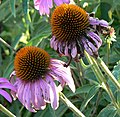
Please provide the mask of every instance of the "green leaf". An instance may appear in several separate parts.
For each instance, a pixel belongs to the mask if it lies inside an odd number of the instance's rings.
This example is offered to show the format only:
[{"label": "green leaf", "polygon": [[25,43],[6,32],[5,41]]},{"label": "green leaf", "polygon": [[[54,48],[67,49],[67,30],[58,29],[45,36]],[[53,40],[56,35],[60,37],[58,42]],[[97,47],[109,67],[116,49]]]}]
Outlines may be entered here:
[{"label": "green leaf", "polygon": [[41,111],[40,111],[33,116],[35,117],[57,117],[54,110],[52,109],[50,105],[47,105],[46,109]]},{"label": "green leaf", "polygon": [[88,85],[85,85],[76,89],[75,93],[69,92],[71,93],[67,94],[67,97],[71,97],[82,93],[88,93],[90,90],[92,86],[93,88],[93,85],[92,85],[86,84]]},{"label": "green leaf", "polygon": [[79,110],[83,111],[92,98],[95,96],[98,91],[100,87],[99,85],[94,85],[96,86],[92,86],[86,97],[86,98],[83,102],[81,106],[81,109]]},{"label": "green leaf", "polygon": [[8,78],[9,78],[10,75],[13,70],[14,66],[13,68],[13,60],[7,67],[4,72],[3,75],[3,77]]},{"label": "green leaf", "polygon": [[117,111],[115,107],[111,105],[108,105],[108,106],[101,110],[101,111],[97,117],[115,117],[117,115]]},{"label": "green leaf", "polygon": [[118,63],[114,68],[112,72],[113,74],[120,83],[120,60]]},{"label": "green leaf", "polygon": [[12,13],[12,14],[15,18],[16,16],[15,4],[16,0],[10,0],[10,5]]},{"label": "green leaf", "polygon": [[66,105],[62,104],[61,103],[58,109],[57,109],[55,113],[57,113],[55,114],[60,116],[58,117],[63,117],[63,116],[67,110],[68,108]]},{"label": "green leaf", "polygon": [[49,35],[47,34],[40,34],[38,35],[27,43],[27,46],[32,46],[30,45],[37,46],[41,43],[43,39],[47,38]]}]

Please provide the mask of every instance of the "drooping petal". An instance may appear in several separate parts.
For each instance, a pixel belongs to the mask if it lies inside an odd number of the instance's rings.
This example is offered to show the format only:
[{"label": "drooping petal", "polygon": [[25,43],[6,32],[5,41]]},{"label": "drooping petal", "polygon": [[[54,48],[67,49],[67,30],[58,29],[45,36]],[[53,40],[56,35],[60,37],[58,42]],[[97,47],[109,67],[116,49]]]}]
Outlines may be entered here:
[{"label": "drooping petal", "polygon": [[107,21],[104,20],[100,20],[100,21],[99,25],[103,27],[108,27],[108,25],[109,25]]},{"label": "drooping petal", "polygon": [[90,24],[94,26],[97,25],[104,27],[108,27],[108,25],[109,25],[107,21],[103,20],[100,20],[96,18],[90,17],[89,16],[89,20]]},{"label": "drooping petal", "polygon": [[51,90],[49,86],[44,80],[40,79],[40,86],[42,90],[42,92],[45,102],[50,103],[50,96]]},{"label": "drooping petal", "polygon": [[61,0],[54,0],[55,4],[58,6],[62,4],[64,2]]},{"label": "drooping petal", "polygon": [[47,2],[48,1],[44,0],[45,1],[41,0],[39,4],[39,12],[41,16],[42,14],[45,15],[45,14],[49,15],[49,11],[50,13],[49,8],[47,4]]},{"label": "drooping petal", "polygon": [[71,49],[71,54],[72,58],[75,58],[77,55],[77,50],[76,46],[73,46],[72,51]]},{"label": "drooping petal", "polygon": [[49,8],[52,8],[53,7],[53,3],[52,0],[47,0],[47,4]]},{"label": "drooping petal", "polygon": [[102,41],[101,38],[95,33],[90,31],[89,30],[88,35],[94,42],[97,48],[98,48],[102,45]]},{"label": "drooping petal", "polygon": [[46,77],[46,81],[49,85],[50,83],[51,88],[53,92],[53,94],[51,100],[51,105],[53,109],[57,109],[59,104],[58,99],[59,101],[59,98],[57,88],[52,78],[48,75]]},{"label": "drooping petal", "polygon": [[59,41],[55,40],[55,36],[53,36],[50,43],[52,49],[53,48],[55,50],[59,49],[58,48],[58,42]]},{"label": "drooping petal", "polygon": [[23,91],[23,101],[21,102],[28,110],[32,112],[36,112],[34,108],[32,107],[31,98],[32,97],[31,90],[30,85],[31,87],[31,83],[26,83],[26,84]]},{"label": "drooping petal", "polygon": [[63,0],[63,2],[69,4],[70,2],[70,0]]},{"label": "drooping petal", "polygon": [[19,81],[17,87],[18,85],[16,95],[20,101],[21,102],[23,102],[23,92],[24,94],[23,90],[24,92],[25,83],[21,81]]},{"label": "drooping petal", "polygon": [[65,63],[59,60],[51,59],[51,67],[52,65],[51,70],[55,72],[53,73],[55,73],[59,76],[60,80],[62,78],[67,84],[74,93],[75,91],[75,87],[73,79],[70,71],[70,67],[68,66],[67,68],[63,66]]},{"label": "drooping petal", "polygon": [[35,9],[39,10],[39,8],[40,0],[34,0],[34,5]]},{"label": "drooping petal", "polygon": [[9,82],[8,79],[4,78],[1,78],[0,76],[0,83],[8,82],[7,83]]},{"label": "drooping petal", "polygon": [[32,94],[35,94],[30,98],[32,98],[31,101],[34,106],[35,109],[37,110],[41,110],[45,109],[46,105],[46,104],[43,97],[41,88],[40,83],[40,81],[35,81],[37,82],[31,83],[31,90]]},{"label": "drooping petal", "polygon": [[82,42],[83,44],[85,49],[88,53],[90,55],[96,57],[98,56],[98,48],[94,46],[91,42],[84,38],[83,37]]},{"label": "drooping petal", "polygon": [[12,102],[12,98],[11,97],[7,92],[2,89],[0,89],[0,93],[4,98],[10,102]]},{"label": "drooping petal", "polygon": [[0,84],[0,88],[5,88],[10,89],[14,91],[16,91],[15,87],[10,83],[8,82],[6,83],[4,83]]},{"label": "drooping petal", "polygon": [[86,41],[88,41],[83,39],[82,41],[85,49],[90,55],[93,55],[93,53],[91,49],[90,47],[89,49],[89,47]]}]

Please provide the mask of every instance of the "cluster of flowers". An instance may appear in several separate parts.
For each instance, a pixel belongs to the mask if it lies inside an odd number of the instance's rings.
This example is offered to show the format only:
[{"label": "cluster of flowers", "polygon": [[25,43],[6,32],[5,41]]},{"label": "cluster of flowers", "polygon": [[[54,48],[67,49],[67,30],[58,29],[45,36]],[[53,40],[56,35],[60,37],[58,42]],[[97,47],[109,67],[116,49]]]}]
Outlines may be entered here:
[{"label": "cluster of flowers", "polygon": [[[3,88],[7,88],[11,90],[11,94],[14,98],[18,98],[18,99],[29,111],[34,112],[45,109],[47,103],[50,103],[53,109],[57,109],[59,104],[59,93],[65,85],[68,85],[71,90],[75,93],[75,85],[71,73],[69,65],[72,58],[78,62],[79,58],[84,56],[84,49],[92,56],[96,58],[98,57],[98,48],[102,45],[102,41],[99,34],[104,34],[104,30],[109,30],[108,22],[96,18],[92,15],[88,13],[77,5],[71,5],[69,0],[53,0],[57,6],[53,12],[51,18],[52,38],[50,42],[51,47],[55,50],[61,55],[69,56],[70,60],[67,64],[59,60],[54,59],[50,58],[50,55],[44,50],[40,48],[32,46],[21,48],[16,54],[14,61],[14,70],[10,76],[10,82],[5,78],[0,78],[0,94],[4,97],[10,102],[12,102],[12,98],[10,96]],[[52,0],[34,0],[35,9],[39,10],[40,15],[50,14],[50,10],[53,6]],[[59,86],[53,81],[58,81]]]}]

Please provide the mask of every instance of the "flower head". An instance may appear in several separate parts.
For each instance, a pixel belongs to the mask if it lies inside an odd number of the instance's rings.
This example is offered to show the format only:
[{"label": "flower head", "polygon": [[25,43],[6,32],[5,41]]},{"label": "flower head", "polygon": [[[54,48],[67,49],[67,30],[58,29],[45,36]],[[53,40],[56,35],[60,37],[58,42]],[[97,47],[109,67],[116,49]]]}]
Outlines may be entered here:
[{"label": "flower head", "polygon": [[63,87],[66,83],[70,87],[73,92],[75,91],[75,88],[73,80],[71,76],[70,68],[69,67],[67,68],[63,67],[64,62],[55,59],[51,59],[49,55],[46,51],[42,49],[37,47],[29,46],[30,47],[25,47],[19,50],[16,55],[15,57],[14,64],[15,71],[11,74],[11,76],[15,76],[16,74],[16,79],[14,83],[15,88],[16,86],[17,91],[15,92],[11,92],[14,97],[19,99],[20,101],[29,111],[34,112],[37,110],[45,109],[47,103],[51,103],[51,105],[53,109],[57,109],[59,102],[58,104],[59,99],[58,94],[58,87],[55,83],[54,80],[59,81],[61,87],[63,88]]},{"label": "flower head", "polygon": [[3,89],[5,88],[10,89],[14,91],[16,91],[15,87],[5,78],[0,78],[0,95],[1,95],[10,102],[12,102],[12,99],[10,95],[4,90]]},{"label": "flower head", "polygon": [[[40,15],[45,15],[45,14],[49,15],[50,13],[50,8],[54,7],[53,6],[53,0],[34,0],[34,5],[35,9],[39,10]],[[54,0],[54,1],[57,6],[63,3],[68,3],[71,1],[69,0]]]},{"label": "flower head", "polygon": [[84,55],[84,50],[85,50],[92,56],[96,58],[98,57],[98,50],[102,43],[102,41],[99,35],[103,33],[103,30],[106,30],[108,26],[108,24],[106,21],[97,19],[93,17],[84,10],[78,6],[77,5],[69,4],[63,4],[59,6],[53,11],[53,13],[51,19],[52,36],[51,43],[51,47],[55,50],[61,55],[69,56],[70,57],[76,59],[74,60],[78,60],[78,55],[81,57],[85,56]]}]

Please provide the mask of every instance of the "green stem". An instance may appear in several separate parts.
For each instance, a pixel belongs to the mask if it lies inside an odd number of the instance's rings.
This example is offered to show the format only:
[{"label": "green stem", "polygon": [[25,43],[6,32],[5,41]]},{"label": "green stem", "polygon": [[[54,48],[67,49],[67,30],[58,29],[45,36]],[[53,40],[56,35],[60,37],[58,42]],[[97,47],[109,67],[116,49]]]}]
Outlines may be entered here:
[{"label": "green stem", "polygon": [[118,104],[117,104],[114,96],[109,86],[106,81],[104,76],[101,71],[97,63],[94,58],[89,56],[87,52],[85,52],[86,57],[88,61],[89,62],[91,62],[89,63],[94,65],[92,67],[94,68],[93,71],[97,76],[98,79],[100,83],[107,92],[109,95],[113,103],[116,108],[119,108]]},{"label": "green stem", "polygon": [[0,42],[1,42],[10,49],[14,52],[16,53],[16,50],[13,48],[6,42],[0,37]]},{"label": "green stem", "polygon": [[91,117],[94,117],[97,111],[99,104],[102,94],[102,89],[100,89],[100,92],[99,90],[98,94],[96,101],[96,104],[94,105],[93,112],[91,115]]},{"label": "green stem", "polygon": [[75,115],[76,113],[76,116],[81,117],[85,117],[85,115],[72,104],[66,97],[62,92],[59,93],[60,99],[61,101],[68,106],[68,108],[74,112]]},{"label": "green stem", "polygon": [[76,62],[76,66],[79,73],[78,76],[79,74],[79,79],[82,87],[84,85],[83,72],[82,68],[81,67],[78,62]]},{"label": "green stem", "polygon": [[96,61],[101,68],[107,75],[113,83],[114,83],[116,87],[120,90],[120,84],[113,75],[105,64],[101,59],[101,58],[98,57],[98,59],[96,59]]},{"label": "green stem", "polygon": [[110,42],[111,41],[107,40],[107,62],[106,62],[108,67],[109,63],[109,60],[110,56],[109,58],[110,52]]},{"label": "green stem", "polygon": [[7,109],[2,105],[0,103],[0,110],[4,113],[10,117],[17,117],[13,114]]},{"label": "green stem", "polygon": [[105,79],[105,78],[100,69],[97,63],[94,58],[91,57],[91,59],[92,59],[95,66],[97,70],[100,75],[100,77],[102,81],[102,85],[105,90],[106,90],[110,97],[113,103],[116,108],[119,108],[118,103],[117,105],[116,100],[108,84]]},{"label": "green stem", "polygon": [[85,54],[87,59],[91,66],[91,70],[92,69],[94,73],[97,78],[97,80],[98,80],[101,85],[102,83],[102,81],[100,77],[101,75],[98,73],[96,68],[95,65],[92,64],[94,64],[88,53],[85,51]]},{"label": "green stem", "polygon": [[86,65],[82,59],[81,57],[80,62],[81,66],[85,69],[87,69],[91,67],[91,65]]}]

